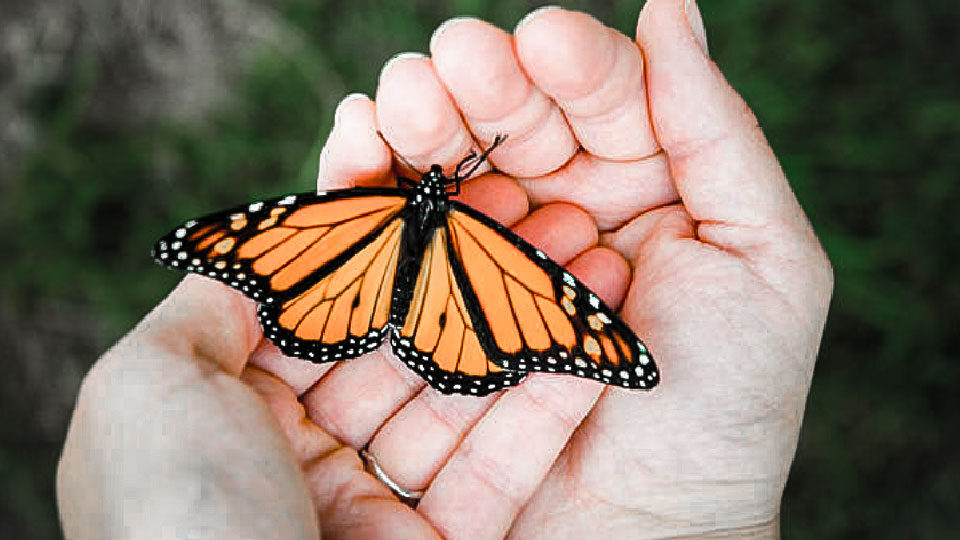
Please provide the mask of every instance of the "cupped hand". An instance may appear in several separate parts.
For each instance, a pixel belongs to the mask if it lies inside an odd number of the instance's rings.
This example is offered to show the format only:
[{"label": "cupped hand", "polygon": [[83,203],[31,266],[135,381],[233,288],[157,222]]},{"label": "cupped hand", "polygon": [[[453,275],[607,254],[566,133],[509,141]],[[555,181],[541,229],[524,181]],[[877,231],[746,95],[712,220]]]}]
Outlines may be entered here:
[{"label": "cupped hand", "polygon": [[[180,463],[214,465],[224,484],[242,489],[241,508],[261,506],[265,515],[288,512],[287,527],[311,534],[304,510],[309,492],[324,538],[580,538],[671,537],[737,533],[775,536],[780,497],[792,457],[832,285],[828,263],[754,117],[710,61],[698,11],[676,0],[649,0],[640,18],[636,42],[582,14],[556,9],[535,11],[510,35],[475,19],[454,19],[436,31],[429,57],[402,54],[384,66],[375,102],[358,95],[344,100],[320,162],[320,188],[392,184],[404,161],[421,170],[438,162],[449,172],[472,149],[487,147],[497,133],[510,136],[490,159],[498,172],[483,174],[466,183],[462,199],[508,225],[557,260],[620,311],[657,358],[664,380],[653,392],[628,391],[570,377],[533,374],[518,388],[482,398],[440,395],[383,350],[341,364],[315,365],[284,357],[266,341],[259,342],[250,304],[220,285],[192,277],[111,353],[85,385],[60,472],[60,498],[95,480],[76,472],[82,458],[108,468],[88,439],[106,420],[90,421],[96,395],[131,369],[160,374],[150,359],[163,358],[190,369],[164,387],[155,400],[138,399],[121,418],[163,442],[155,424],[136,424],[135,411],[166,406],[180,415],[149,417],[149,421],[185,419]],[[365,446],[405,489],[426,491],[415,511],[404,505],[364,469],[355,451]],[[181,304],[197,310],[223,309],[226,303],[244,307],[218,313],[213,323],[164,326],[181,316]],[[173,482],[157,450],[155,460],[132,458],[135,468]],[[243,379],[265,399],[274,417],[268,421],[244,387],[230,376],[243,370]],[[191,415],[177,396],[194,395],[200,411]],[[132,388],[150,387],[149,377],[140,377]],[[283,432],[292,451],[277,446]]]},{"label": "cupped hand", "polygon": [[699,11],[676,0],[650,0],[639,17],[636,42],[581,14],[553,8],[528,15],[512,36],[477,19],[453,19],[439,28],[431,41],[431,56],[399,55],[383,69],[375,102],[358,95],[343,101],[320,165],[323,186],[393,183],[390,148],[419,170],[439,162],[449,171],[470,150],[488,146],[497,133],[510,136],[490,159],[498,172],[469,182],[465,199],[515,229],[569,268],[621,312],[653,351],[664,371],[661,387],[648,394],[562,377],[532,374],[521,387],[485,399],[441,397],[394,361],[374,357],[337,366],[302,396],[310,418],[356,448],[366,445],[400,486],[427,491],[417,510],[447,538],[546,537],[669,537],[735,530],[773,536],[832,287],[830,266],[754,116],[710,60]]}]

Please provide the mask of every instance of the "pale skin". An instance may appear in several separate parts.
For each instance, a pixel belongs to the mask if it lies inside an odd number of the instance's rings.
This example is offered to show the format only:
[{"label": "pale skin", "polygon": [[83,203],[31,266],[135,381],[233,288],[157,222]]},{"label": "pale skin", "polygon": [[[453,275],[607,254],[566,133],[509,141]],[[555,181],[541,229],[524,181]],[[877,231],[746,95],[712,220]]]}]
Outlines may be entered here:
[{"label": "pale skin", "polygon": [[[390,147],[422,171],[435,162],[449,171],[472,148],[485,147],[498,132],[510,137],[491,157],[499,174],[483,174],[464,184],[464,200],[516,229],[616,307],[656,355],[664,380],[654,392],[628,391],[570,377],[534,374],[515,389],[482,398],[441,396],[384,351],[334,365],[315,365],[284,357],[262,337],[251,301],[213,281],[191,276],[97,363],[83,384],[58,473],[58,501],[67,538],[309,538],[400,539],[778,537],[779,505],[795,446],[832,287],[831,267],[752,114],[710,60],[697,7],[675,0],[649,0],[640,16],[635,41],[582,14],[556,9],[537,11],[510,34],[478,20],[455,20],[437,29],[428,57],[402,56],[385,65],[375,100],[353,95],[339,105],[335,127],[320,158],[321,189],[396,183]],[[391,476],[404,488],[426,490],[416,510],[397,501],[386,487],[365,471],[355,449],[367,446]]]}]

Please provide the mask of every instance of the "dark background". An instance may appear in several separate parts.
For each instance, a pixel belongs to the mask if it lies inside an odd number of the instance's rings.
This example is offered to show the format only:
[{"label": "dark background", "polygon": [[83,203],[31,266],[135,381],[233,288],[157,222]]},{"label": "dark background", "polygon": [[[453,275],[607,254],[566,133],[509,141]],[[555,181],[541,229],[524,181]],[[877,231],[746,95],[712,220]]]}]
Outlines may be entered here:
[{"label": "dark background", "polygon": [[[425,51],[432,28],[451,15],[481,16],[509,30],[536,3],[478,0],[363,2],[340,0],[43,0],[0,0],[0,421],[0,529],[6,537],[30,540],[59,538],[53,490],[55,466],[79,381],[89,365],[172,287],[179,277],[152,264],[147,252],[155,238],[181,219],[248,200],[312,187],[318,153],[339,98],[348,91],[373,92],[379,68],[394,52]],[[782,507],[785,538],[946,538],[960,530],[960,383],[960,281],[956,278],[960,239],[957,211],[960,201],[960,9],[956,1],[870,0],[700,0],[714,58],[756,112],[836,267],[836,289],[796,458]],[[640,2],[598,0],[569,3],[632,35]]]}]

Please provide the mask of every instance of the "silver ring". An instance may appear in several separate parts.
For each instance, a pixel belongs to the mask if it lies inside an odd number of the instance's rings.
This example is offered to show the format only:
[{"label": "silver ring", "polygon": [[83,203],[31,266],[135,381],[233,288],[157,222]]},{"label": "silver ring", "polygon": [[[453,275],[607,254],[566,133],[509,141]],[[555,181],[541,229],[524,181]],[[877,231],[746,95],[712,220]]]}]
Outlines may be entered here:
[{"label": "silver ring", "polygon": [[372,474],[385,485],[403,502],[411,506],[415,507],[424,494],[423,490],[407,490],[398,485],[394,480],[390,478],[380,466],[375,457],[365,448],[358,451],[360,457],[363,461],[365,465],[365,469]]}]

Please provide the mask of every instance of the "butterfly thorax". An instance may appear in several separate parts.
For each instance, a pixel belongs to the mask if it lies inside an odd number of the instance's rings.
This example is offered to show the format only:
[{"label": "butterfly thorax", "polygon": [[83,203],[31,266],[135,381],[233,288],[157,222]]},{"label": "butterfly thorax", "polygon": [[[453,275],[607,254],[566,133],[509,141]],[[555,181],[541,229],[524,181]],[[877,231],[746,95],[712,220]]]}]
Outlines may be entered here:
[{"label": "butterfly thorax", "polygon": [[411,183],[415,195],[411,197],[411,203],[443,207],[448,199],[447,186],[451,183],[451,179],[444,176],[439,165],[433,165],[429,171],[422,174],[419,182]]},{"label": "butterfly thorax", "polygon": [[448,209],[448,188],[455,180],[444,176],[441,167],[437,165],[433,165],[430,170],[422,174],[419,182],[400,180],[402,186],[405,182],[413,192],[408,199],[408,209],[414,217],[411,221],[419,230],[419,234],[426,234],[443,223],[442,219]]}]

